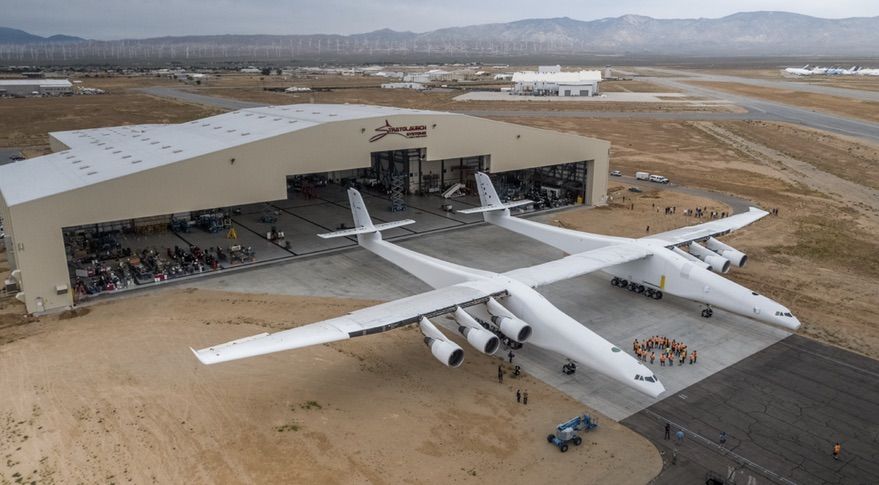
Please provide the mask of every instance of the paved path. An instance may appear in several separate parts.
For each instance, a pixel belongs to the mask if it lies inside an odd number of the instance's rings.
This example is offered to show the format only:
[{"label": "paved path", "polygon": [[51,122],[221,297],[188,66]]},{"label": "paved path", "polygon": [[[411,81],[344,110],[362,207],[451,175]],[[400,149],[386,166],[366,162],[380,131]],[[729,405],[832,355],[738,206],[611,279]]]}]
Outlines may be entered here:
[{"label": "paved path", "polygon": [[231,110],[235,110],[254,107],[264,106],[264,103],[257,103],[195,93],[174,88],[164,87],[150,87],[146,88],[139,88],[138,91],[157,96],[171,98],[187,102],[195,103]]},{"label": "paved path", "polygon": [[770,119],[778,121],[785,121],[850,136],[853,136],[879,142],[879,124],[838,115],[820,112],[776,102],[759,99],[730,93],[720,90],[691,85],[678,79],[658,78],[643,78],[649,82],[674,88],[693,95],[726,99],[749,110],[750,114],[757,113],[763,114],[748,119]]},{"label": "paved path", "polygon": [[643,69],[660,73],[678,75],[692,80],[722,82],[730,82],[777,89],[793,90],[854,99],[864,101],[879,102],[879,91],[871,91],[812,84],[805,81],[775,80],[716,74],[655,68]]},{"label": "paved path", "polygon": [[[791,336],[750,357],[703,380],[626,419],[623,423],[651,439],[664,454],[665,468],[656,483],[697,483],[709,470],[726,476],[731,473],[739,484],[761,483],[834,484],[874,484],[879,474],[879,413],[879,362],[850,352],[797,336]],[[841,459],[835,462],[831,455],[832,446],[837,439],[842,445]],[[664,422],[673,423],[672,440],[663,440]],[[679,426],[685,430],[685,441],[677,446],[673,436]],[[720,431],[728,433],[728,441],[723,449],[717,444]],[[669,463],[675,445],[679,449],[676,466]]]}]

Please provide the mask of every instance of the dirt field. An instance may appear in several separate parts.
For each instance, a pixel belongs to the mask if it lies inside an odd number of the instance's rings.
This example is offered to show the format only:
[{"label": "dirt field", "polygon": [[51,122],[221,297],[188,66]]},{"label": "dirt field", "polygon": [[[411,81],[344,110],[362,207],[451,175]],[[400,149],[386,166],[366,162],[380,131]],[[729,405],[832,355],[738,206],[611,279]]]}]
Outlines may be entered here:
[{"label": "dirt field", "polygon": [[[670,122],[619,120],[521,118],[520,123],[598,137],[612,142],[611,169],[618,169],[630,175],[639,169],[662,174],[683,185],[706,188],[741,196],[765,208],[780,208],[780,217],[765,218],[751,229],[723,238],[727,242],[746,251],[750,257],[747,268],[730,272],[729,277],[788,305],[804,323],[800,333],[879,359],[879,258],[879,197],[873,196],[864,180],[842,175],[859,168],[877,147],[810,130],[800,130],[784,125],[761,127],[746,123]],[[616,207],[560,217],[570,227],[630,235],[641,235],[648,224],[657,228],[674,221],[654,212],[645,200],[640,211]],[[650,204],[676,205],[653,199]],[[825,163],[836,163],[831,172]],[[825,156],[836,157],[821,164]],[[680,225],[691,223],[683,218]]]},{"label": "dirt field", "polygon": [[855,100],[850,98],[813,93],[788,89],[778,89],[735,83],[700,81],[687,81],[692,84],[773,101],[781,102],[810,109],[849,116],[875,122],[879,121],[879,103],[875,102]]},{"label": "dirt field", "polygon": [[[651,443],[627,428],[599,416],[600,429],[585,436],[584,445],[563,454],[545,441],[555,424],[587,409],[531,377],[496,382],[496,369],[501,360],[468,352],[464,366],[451,370],[434,361],[416,328],[208,367],[199,364],[187,346],[199,347],[265,331],[274,331],[337,315],[371,303],[364,301],[235,294],[173,289],[92,306],[81,316],[44,317],[36,323],[0,327],[0,335],[15,336],[0,342],[0,455],[0,483],[419,483],[575,483],[588,475],[590,483],[646,483],[661,470],[661,458]],[[527,407],[514,402],[517,387],[530,393]]]},{"label": "dirt field", "polygon": [[48,145],[48,132],[131,124],[154,123],[178,123],[212,115],[221,112],[214,109],[141,94],[107,94],[108,95],[5,99],[0,100],[0,146],[14,146],[23,147]]},{"label": "dirt field", "polygon": [[656,92],[680,92],[676,90],[640,80],[612,81],[602,81],[600,85],[601,92],[643,92],[647,93]]}]

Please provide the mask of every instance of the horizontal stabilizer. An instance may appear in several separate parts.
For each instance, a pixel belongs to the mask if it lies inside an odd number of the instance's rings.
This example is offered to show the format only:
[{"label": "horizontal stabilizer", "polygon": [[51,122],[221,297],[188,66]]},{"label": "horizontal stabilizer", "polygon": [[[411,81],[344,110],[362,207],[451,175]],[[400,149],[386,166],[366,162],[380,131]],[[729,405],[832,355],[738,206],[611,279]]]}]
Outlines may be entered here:
[{"label": "horizontal stabilizer", "polygon": [[415,223],[416,221],[410,219],[401,220],[378,224],[368,227],[360,227],[332,232],[328,233],[318,234],[318,237],[326,239],[332,238],[354,236],[354,235],[378,232]]},{"label": "horizontal stabilizer", "polygon": [[534,202],[526,199],[502,204],[498,204],[468,209],[458,210],[454,211],[457,213],[466,214],[481,213],[507,209],[533,204]]}]

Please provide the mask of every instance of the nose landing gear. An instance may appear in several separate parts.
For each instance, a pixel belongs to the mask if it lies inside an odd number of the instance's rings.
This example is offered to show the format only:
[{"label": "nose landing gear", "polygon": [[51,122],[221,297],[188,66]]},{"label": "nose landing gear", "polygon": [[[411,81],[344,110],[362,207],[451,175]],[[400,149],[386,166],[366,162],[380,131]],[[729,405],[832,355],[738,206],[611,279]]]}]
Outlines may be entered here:
[{"label": "nose landing gear", "polygon": [[704,318],[711,318],[713,314],[713,310],[710,305],[706,305],[706,308],[701,311],[701,316]]}]

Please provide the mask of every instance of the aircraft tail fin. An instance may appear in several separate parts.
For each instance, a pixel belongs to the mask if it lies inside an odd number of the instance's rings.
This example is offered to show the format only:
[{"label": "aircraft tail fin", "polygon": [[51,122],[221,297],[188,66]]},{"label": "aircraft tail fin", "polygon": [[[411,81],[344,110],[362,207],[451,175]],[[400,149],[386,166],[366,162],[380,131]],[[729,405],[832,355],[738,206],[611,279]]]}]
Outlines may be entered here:
[{"label": "aircraft tail fin", "polygon": [[349,201],[351,208],[355,227],[351,229],[345,229],[328,233],[319,234],[317,236],[325,239],[373,233],[379,233],[384,230],[411,224],[415,223],[415,220],[408,219],[377,224],[373,224],[360,192],[352,188],[348,190]]},{"label": "aircraft tail fin", "polygon": [[523,200],[506,203],[503,203],[497,193],[489,176],[481,171],[475,174],[478,192],[480,197],[481,207],[455,211],[463,214],[484,213],[502,210],[506,212],[510,208],[533,204],[532,200]]}]

